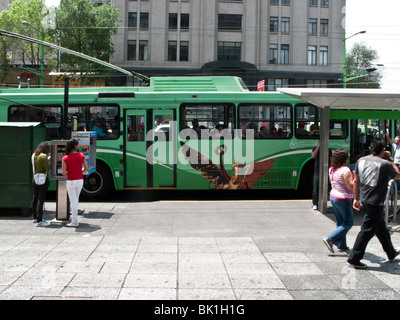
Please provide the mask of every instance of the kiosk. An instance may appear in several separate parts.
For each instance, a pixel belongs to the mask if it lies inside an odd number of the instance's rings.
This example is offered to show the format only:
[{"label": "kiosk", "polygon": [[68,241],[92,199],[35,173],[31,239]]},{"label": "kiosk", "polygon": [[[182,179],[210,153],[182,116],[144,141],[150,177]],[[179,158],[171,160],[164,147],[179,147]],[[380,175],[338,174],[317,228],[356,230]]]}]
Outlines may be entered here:
[{"label": "kiosk", "polygon": [[56,220],[69,220],[69,204],[67,191],[66,186],[67,177],[62,175],[62,159],[65,154],[66,147],[68,140],[52,140],[51,143],[51,149],[50,174],[50,178],[57,181],[57,187],[56,216]]},{"label": "kiosk", "polygon": [[[67,177],[62,175],[62,159],[66,153],[66,146],[69,140],[53,140],[51,143],[51,166],[50,170],[51,178],[57,181],[57,193],[56,216],[56,220],[69,220],[70,213],[67,189],[66,187]],[[71,138],[79,141],[78,152],[82,152],[85,156],[89,169],[84,175],[88,175],[94,173],[96,170],[96,132],[87,132],[75,131],[71,133]]]}]

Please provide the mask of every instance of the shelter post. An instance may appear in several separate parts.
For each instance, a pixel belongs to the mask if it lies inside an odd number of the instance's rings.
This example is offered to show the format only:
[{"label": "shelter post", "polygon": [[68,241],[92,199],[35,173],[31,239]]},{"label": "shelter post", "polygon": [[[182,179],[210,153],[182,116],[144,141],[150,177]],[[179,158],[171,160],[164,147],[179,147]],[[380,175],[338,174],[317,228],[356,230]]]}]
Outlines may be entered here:
[{"label": "shelter post", "polygon": [[329,141],[330,121],[329,123],[330,115],[330,107],[322,107],[320,114],[320,145],[319,160],[320,164],[319,185],[319,203],[318,208],[321,213],[326,214],[327,212],[328,190],[328,183],[329,175],[328,177],[329,163]]}]

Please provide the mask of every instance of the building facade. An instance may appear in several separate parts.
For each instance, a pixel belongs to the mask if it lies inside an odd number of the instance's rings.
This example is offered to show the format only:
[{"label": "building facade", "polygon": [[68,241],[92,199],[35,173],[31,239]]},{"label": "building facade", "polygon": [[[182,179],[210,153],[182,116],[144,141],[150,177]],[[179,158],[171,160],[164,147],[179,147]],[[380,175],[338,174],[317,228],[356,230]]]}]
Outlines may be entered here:
[{"label": "building facade", "polygon": [[265,90],[271,90],[283,86],[331,86],[341,81],[343,57],[343,10],[346,0],[171,0],[111,0],[112,4],[120,9],[121,24],[114,41],[115,51],[112,63],[129,70],[133,70],[150,76],[171,75],[236,75],[242,77],[251,90],[255,90],[258,81],[265,80]]}]

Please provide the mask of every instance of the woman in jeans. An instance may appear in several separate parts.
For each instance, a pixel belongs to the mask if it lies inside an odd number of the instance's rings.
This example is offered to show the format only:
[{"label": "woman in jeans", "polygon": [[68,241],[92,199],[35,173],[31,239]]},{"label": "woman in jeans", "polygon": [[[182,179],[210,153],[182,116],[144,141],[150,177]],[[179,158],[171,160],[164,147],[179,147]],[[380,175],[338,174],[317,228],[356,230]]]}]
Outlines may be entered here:
[{"label": "woman in jeans", "polygon": [[331,201],[336,219],[336,224],[337,228],[326,238],[322,239],[330,252],[334,253],[333,245],[337,246],[339,252],[348,250],[346,239],[346,235],[353,225],[353,176],[350,170],[346,165],[348,158],[348,152],[344,149],[338,149],[333,153],[332,160],[332,166],[329,170],[329,176],[332,187],[330,194],[330,201]]},{"label": "woman in jeans", "polygon": [[[38,185],[33,181],[34,196],[32,205],[33,217],[33,222],[39,227],[47,227],[51,224],[43,219],[43,208],[46,195],[49,184],[50,183],[48,178],[46,178],[46,182],[42,185]],[[37,173],[46,173],[47,177],[50,169],[50,163],[48,158],[50,151],[50,147],[49,143],[45,142],[41,142],[35,150],[33,155],[34,167],[35,172],[33,172],[33,176]]]},{"label": "woman in jeans", "polygon": [[68,194],[70,200],[71,212],[71,222],[66,225],[69,227],[79,227],[78,218],[78,212],[79,196],[83,186],[83,172],[88,170],[88,166],[85,160],[85,156],[81,153],[77,152],[79,144],[78,140],[72,139],[68,141],[66,148],[66,154],[62,160],[62,174],[67,177],[67,181],[66,185]]}]

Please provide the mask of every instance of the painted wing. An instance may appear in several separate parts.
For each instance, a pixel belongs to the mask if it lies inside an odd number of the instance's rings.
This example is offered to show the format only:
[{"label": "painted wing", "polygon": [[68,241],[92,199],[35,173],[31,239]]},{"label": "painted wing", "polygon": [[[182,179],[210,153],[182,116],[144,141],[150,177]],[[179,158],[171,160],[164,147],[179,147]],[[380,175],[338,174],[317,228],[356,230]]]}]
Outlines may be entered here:
[{"label": "painted wing", "polygon": [[266,171],[267,171],[273,167],[272,164],[275,160],[276,159],[268,159],[270,160],[266,160],[254,163],[246,167],[246,170],[245,175],[243,178],[243,182],[247,187],[248,189],[252,189],[253,185],[262,177],[266,175]]},{"label": "painted wing", "polygon": [[207,179],[217,187],[215,188],[222,188],[223,185],[228,184],[231,178],[229,174],[224,170],[222,170],[207,157],[196,151],[195,149],[191,148],[185,143],[181,142],[182,148],[181,150],[185,158],[190,164],[193,168],[201,172],[203,178]]}]

